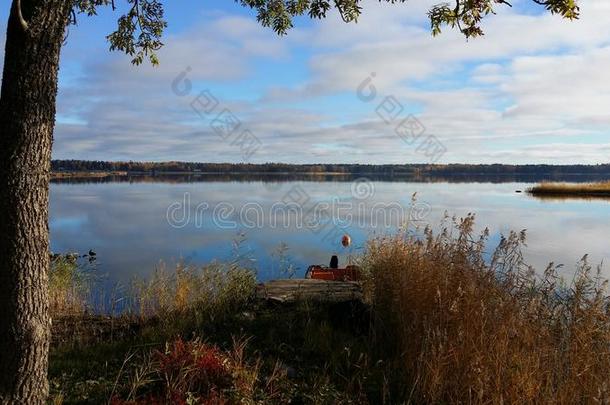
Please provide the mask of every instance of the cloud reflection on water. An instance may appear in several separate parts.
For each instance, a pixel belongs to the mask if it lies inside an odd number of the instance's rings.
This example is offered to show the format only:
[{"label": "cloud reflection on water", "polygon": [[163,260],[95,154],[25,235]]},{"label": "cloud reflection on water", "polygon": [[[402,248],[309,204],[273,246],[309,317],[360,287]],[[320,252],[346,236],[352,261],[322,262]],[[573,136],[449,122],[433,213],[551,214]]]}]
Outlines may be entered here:
[{"label": "cloud reflection on water", "polygon": [[[101,272],[108,274],[110,280],[126,282],[134,276],[145,276],[151,273],[160,260],[171,263],[181,259],[195,264],[231,259],[231,241],[241,232],[246,233],[243,248],[255,259],[261,279],[279,276],[271,273],[273,252],[282,241],[288,245],[290,257],[302,274],[309,264],[326,263],[331,255],[337,252],[344,261],[347,254],[337,241],[324,240],[320,235],[303,229],[264,226],[260,229],[220,229],[209,221],[198,227],[193,223],[178,229],[169,225],[166,219],[167,207],[189,193],[194,202],[205,202],[212,206],[222,202],[239,206],[254,201],[266,210],[281,199],[290,188],[297,185],[303,188],[314,201],[324,201],[334,197],[350,200],[352,182],[330,182],[296,181],[278,183],[273,187],[266,187],[261,181],[245,182],[224,181],[219,182],[169,183],[160,182],[134,183],[119,183],[51,184],[51,248],[56,252],[95,250],[98,254]],[[367,204],[397,202],[408,208],[413,193],[417,192],[418,200],[430,204],[430,212],[424,221],[437,228],[444,214],[463,216],[470,212],[476,213],[478,230],[489,227],[493,243],[510,230],[527,229],[528,243],[525,253],[529,263],[541,271],[549,261],[565,264],[566,275],[572,271],[576,262],[587,252],[594,264],[610,258],[610,245],[606,240],[610,224],[610,201],[590,200],[539,200],[528,195],[514,193],[518,189],[525,189],[531,185],[522,183],[427,183],[374,181],[375,194],[367,200]],[[367,238],[394,232],[399,224],[392,227],[359,227],[360,219],[356,218],[346,230],[354,241],[351,253],[356,253],[362,249]],[[370,223],[371,218],[364,218],[364,223]]]}]

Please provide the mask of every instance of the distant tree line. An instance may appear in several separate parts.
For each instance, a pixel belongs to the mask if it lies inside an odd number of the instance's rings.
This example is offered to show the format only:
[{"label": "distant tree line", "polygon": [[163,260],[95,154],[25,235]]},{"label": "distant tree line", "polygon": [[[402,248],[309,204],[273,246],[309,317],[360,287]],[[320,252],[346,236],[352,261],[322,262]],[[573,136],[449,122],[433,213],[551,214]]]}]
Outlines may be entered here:
[{"label": "distant tree line", "polygon": [[538,176],[581,175],[606,175],[610,174],[610,164],[584,165],[580,164],[576,165],[559,165],[537,164],[516,165],[498,164],[480,164],[476,165],[466,164],[450,164],[446,165],[415,165],[415,170],[423,174],[434,174],[446,176],[455,175],[474,175],[478,174],[495,175],[534,175]]},{"label": "distant tree line", "polygon": [[352,164],[302,164],[266,163],[262,164],[232,163],[213,163],[179,162],[172,161],[168,162],[117,162],[73,160],[53,160],[52,165],[52,171],[108,171],[158,173],[169,172],[173,173],[177,172],[234,173],[337,173],[356,174],[361,173],[390,174],[413,174],[413,168],[406,165],[374,165]]},{"label": "distant tree line", "polygon": [[298,164],[276,163],[251,164],[247,163],[205,163],[172,161],[168,162],[100,161],[76,160],[52,160],[52,170],[56,172],[65,171],[87,172],[92,171],[147,173],[191,173],[196,172],[211,173],[330,173],[390,175],[417,175],[450,177],[451,176],[484,174],[489,175],[554,176],[565,175],[610,175],[610,164],[584,165],[552,165],[540,164],[518,165],[494,164],[449,164],[445,165],[405,164],[374,165],[370,164]]}]

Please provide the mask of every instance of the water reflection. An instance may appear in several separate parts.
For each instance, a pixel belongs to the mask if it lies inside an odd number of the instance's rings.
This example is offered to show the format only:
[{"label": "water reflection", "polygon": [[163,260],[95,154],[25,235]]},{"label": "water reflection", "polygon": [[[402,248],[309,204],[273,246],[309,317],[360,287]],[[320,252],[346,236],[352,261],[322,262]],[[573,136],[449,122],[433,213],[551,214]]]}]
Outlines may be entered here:
[{"label": "water reflection", "polygon": [[[284,181],[280,178],[251,178],[190,176],[154,177],[141,176],[135,178],[54,181],[51,187],[51,211],[50,224],[52,249],[56,252],[96,250],[100,269],[113,281],[126,282],[135,275],[144,277],[151,273],[160,260],[171,263],[180,260],[195,264],[229,259],[233,256],[231,241],[245,234],[245,241],[240,245],[241,253],[255,260],[261,280],[278,276],[272,256],[282,242],[288,244],[288,256],[298,269],[297,275],[302,275],[309,264],[327,263],[332,254],[338,254],[342,260],[362,250],[368,238],[396,231],[401,224],[400,218],[383,227],[381,221],[373,221],[374,204],[398,203],[403,207],[410,207],[412,194],[417,193],[417,201],[429,207],[424,216],[415,218],[419,225],[437,227],[445,214],[463,216],[470,212],[477,213],[478,230],[489,227],[494,242],[510,230],[528,229],[528,245],[525,254],[530,263],[541,270],[550,261],[565,264],[568,273],[585,253],[590,254],[591,261],[598,263],[610,257],[610,246],[605,239],[610,225],[610,202],[597,200],[542,200],[514,190],[525,190],[535,182],[426,182],[400,179],[376,180],[371,182],[374,191],[365,197],[354,195],[352,178],[333,176],[329,179],[300,178]],[[271,227],[267,221],[262,226],[253,228],[237,221],[235,227],[217,227],[212,215],[204,216],[199,225],[192,221],[179,228],[172,226],[167,220],[168,207],[183,200],[186,193],[191,197],[193,211],[201,202],[213,207],[223,203],[239,207],[253,202],[269,213],[274,204],[283,200],[296,187],[302,189],[312,203],[336,199],[369,207],[361,212],[353,212],[352,221],[322,232],[294,226]],[[340,244],[340,235],[346,231],[352,236],[353,244],[347,252]]]},{"label": "water reflection", "polygon": [[169,173],[149,174],[145,173],[120,175],[112,174],[89,177],[69,176],[52,178],[51,183],[64,184],[111,183],[117,182],[134,183],[159,183],[230,182],[262,182],[266,184],[274,184],[289,181],[330,182],[350,182],[363,177],[374,181],[391,182],[434,183],[536,183],[543,181],[570,182],[579,183],[592,182],[606,180],[607,176],[591,174],[553,175],[548,176],[534,175],[502,174],[439,174],[435,176],[402,174],[388,175],[371,173],[355,174],[336,173],[332,174],[319,173],[315,174],[273,173],[204,173],[200,172],[186,173]]},{"label": "water reflection", "polygon": [[595,201],[610,201],[610,195],[594,194],[553,194],[529,193],[532,197],[543,201],[552,202],[558,202],[574,200]]}]

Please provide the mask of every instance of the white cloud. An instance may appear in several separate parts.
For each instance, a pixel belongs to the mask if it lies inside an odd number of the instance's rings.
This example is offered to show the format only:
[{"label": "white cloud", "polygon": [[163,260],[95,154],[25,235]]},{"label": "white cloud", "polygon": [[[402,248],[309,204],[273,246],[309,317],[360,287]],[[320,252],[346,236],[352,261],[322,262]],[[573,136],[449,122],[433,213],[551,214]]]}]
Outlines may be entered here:
[{"label": "white cloud", "polygon": [[[279,38],[270,30],[259,26],[255,19],[220,13],[165,39],[160,68],[132,67],[127,57],[105,52],[82,57],[71,51],[63,64],[80,65],[79,75],[63,75],[54,157],[68,158],[239,161],[242,157],[238,148],[222,141],[189,108],[190,97],[180,97],[171,92],[171,81],[188,66],[195,92],[208,87],[264,144],[254,161],[335,162],[368,162],[385,163],[426,161],[395,135],[393,126],[384,124],[375,113],[376,102],[365,105],[355,97],[355,87],[373,72],[379,96],[394,95],[405,107],[404,114],[416,110],[430,133],[439,137],[449,149],[443,160],[454,162],[599,162],[607,160],[607,146],[599,147],[590,141],[610,136],[610,73],[604,68],[610,64],[610,4],[603,0],[581,0],[582,20],[571,23],[547,14],[520,14],[519,8],[500,7],[498,15],[490,17],[485,24],[486,37],[467,41],[455,31],[446,30],[440,37],[431,37],[425,13],[433,1],[416,0],[396,5],[368,1],[358,24],[345,24],[336,16],[295,29],[288,37]],[[285,70],[264,71],[279,63]],[[305,58],[306,77],[290,70],[302,71]],[[589,140],[581,145],[578,136]]]}]

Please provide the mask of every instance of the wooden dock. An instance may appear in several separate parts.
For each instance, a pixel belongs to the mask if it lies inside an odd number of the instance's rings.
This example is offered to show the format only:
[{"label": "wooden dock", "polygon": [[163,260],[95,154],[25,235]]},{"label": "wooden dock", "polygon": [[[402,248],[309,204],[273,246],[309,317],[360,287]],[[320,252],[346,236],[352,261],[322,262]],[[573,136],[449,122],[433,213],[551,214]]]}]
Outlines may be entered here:
[{"label": "wooden dock", "polygon": [[362,301],[362,290],[361,286],[358,282],[350,281],[330,281],[314,279],[286,279],[282,280],[275,280],[264,283],[258,285],[256,294],[259,299],[284,303],[290,303],[298,301],[304,301],[327,302],[335,303],[353,301]]}]

